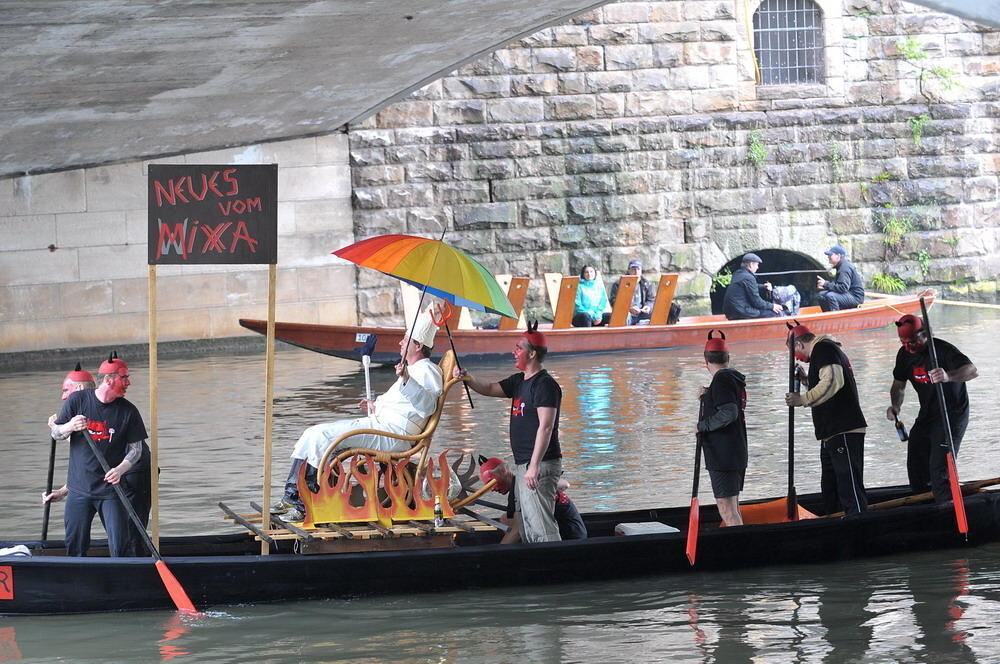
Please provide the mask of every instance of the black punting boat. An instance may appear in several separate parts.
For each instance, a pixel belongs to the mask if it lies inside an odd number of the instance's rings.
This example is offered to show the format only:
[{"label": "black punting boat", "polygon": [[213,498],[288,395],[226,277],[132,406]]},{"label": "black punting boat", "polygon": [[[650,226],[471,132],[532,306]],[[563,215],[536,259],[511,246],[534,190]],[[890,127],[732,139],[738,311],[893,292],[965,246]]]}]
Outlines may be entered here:
[{"label": "black punting boat", "polygon": [[[703,506],[696,565],[692,569],[684,554],[689,507],[584,514],[590,539],[527,545],[498,545],[498,531],[460,532],[448,548],[307,554],[293,553],[293,541],[277,541],[277,554],[259,556],[260,543],[248,534],[162,538],[161,550],[169,566],[199,609],[226,605],[564,582],[601,581],[617,578],[770,565],[820,562],[976,545],[1000,540],[1000,491],[979,491],[964,498],[969,524],[968,541],[956,531],[954,511],[950,505],[916,504],[877,510],[846,518],[815,518],[720,529],[715,505]],[[0,615],[50,614],[174,608],[149,558],[64,558],[61,541],[0,542],[0,548],[22,544],[33,550],[32,557],[0,557]],[[617,524],[657,522],[676,527],[679,532],[614,536]],[[869,490],[870,503],[902,498],[910,492],[902,486]],[[822,513],[819,494],[801,495],[800,506],[816,514]],[[747,504],[764,506],[765,500]]]}]

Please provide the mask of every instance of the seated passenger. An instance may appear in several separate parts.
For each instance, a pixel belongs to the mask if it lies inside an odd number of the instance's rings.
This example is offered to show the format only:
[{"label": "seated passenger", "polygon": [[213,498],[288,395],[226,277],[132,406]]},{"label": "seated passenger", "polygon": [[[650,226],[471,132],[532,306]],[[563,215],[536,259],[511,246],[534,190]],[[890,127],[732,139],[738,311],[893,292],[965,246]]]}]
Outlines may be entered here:
[{"label": "seated passenger", "polygon": [[[635,325],[649,320],[655,294],[652,283],[642,276],[642,263],[637,259],[632,259],[628,265],[627,275],[638,276],[639,280],[633,295],[627,320],[627,325]],[[612,287],[610,298],[611,306],[615,303],[620,282],[620,278]]]},{"label": "seated passenger", "polygon": [[835,245],[825,252],[829,263],[833,266],[836,274],[832,282],[817,275],[817,286],[819,290],[817,299],[823,311],[834,311],[844,309],[857,308],[864,300],[864,289],[862,280],[856,268],[846,258],[846,250],[839,245]]},{"label": "seated passenger", "polygon": [[[418,317],[414,330],[400,341],[400,355],[402,360],[395,368],[398,379],[387,391],[373,402],[365,399],[358,405],[369,414],[363,417],[320,424],[307,428],[297,442],[292,453],[292,465],[287,479],[283,498],[272,507],[272,513],[285,514],[284,521],[303,521],[303,505],[297,489],[296,478],[302,463],[308,463],[306,478],[311,483],[315,482],[318,466],[328,446],[346,432],[358,429],[372,429],[404,435],[415,435],[423,430],[429,418],[437,410],[437,403],[443,388],[443,379],[440,367],[429,359],[437,327],[432,321],[428,313],[424,312]],[[388,452],[400,452],[410,448],[411,442],[381,435],[363,434],[348,438],[341,442],[336,449],[367,448]]]},{"label": "seated passenger", "polygon": [[772,285],[768,282],[762,286],[758,286],[755,275],[762,261],[759,256],[753,253],[748,253],[743,256],[740,268],[733,273],[731,282],[725,293],[723,305],[723,312],[728,320],[773,317],[781,314],[783,308],[779,305],[769,302],[762,297],[760,293],[770,291]]},{"label": "seated passenger", "polygon": [[801,296],[794,284],[790,284],[782,286],[774,286],[771,292],[773,302],[782,306],[782,315],[786,315],[793,316],[799,313],[801,305]]},{"label": "seated passenger", "polygon": [[[511,527],[501,540],[501,544],[517,543],[521,541],[521,530],[520,511],[517,507],[515,492],[510,490],[514,486],[515,476],[500,458],[492,458],[480,463],[480,478],[485,483],[493,479],[498,480],[494,490],[508,496],[507,513],[502,520]],[[589,536],[586,527],[578,510],[566,492],[570,485],[565,479],[559,478],[557,485],[554,516],[558,525],[561,539],[585,539]]]},{"label": "seated passenger", "polygon": [[575,300],[574,313],[572,321],[574,327],[602,326],[607,324],[610,319],[609,304],[606,292],[602,283],[596,280],[597,273],[594,267],[586,264],[581,271],[580,278]]}]

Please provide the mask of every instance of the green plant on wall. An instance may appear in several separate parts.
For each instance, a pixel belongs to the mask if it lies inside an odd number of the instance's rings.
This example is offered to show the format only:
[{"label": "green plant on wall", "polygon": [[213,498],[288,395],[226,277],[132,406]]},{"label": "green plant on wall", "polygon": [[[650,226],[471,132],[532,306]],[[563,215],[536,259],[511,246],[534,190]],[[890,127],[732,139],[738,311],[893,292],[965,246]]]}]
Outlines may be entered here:
[{"label": "green plant on wall", "polygon": [[921,94],[927,101],[936,101],[936,96],[925,87],[929,80],[935,80],[942,90],[947,91],[961,86],[955,79],[953,71],[945,67],[932,66],[927,63],[928,56],[922,44],[913,37],[909,37],[903,40],[897,41],[896,45],[901,57],[918,70],[918,87]]},{"label": "green plant on wall", "polygon": [[958,245],[962,238],[958,235],[953,235],[953,236],[942,238],[941,241],[949,246],[954,249]]},{"label": "green plant on wall", "polygon": [[906,233],[910,232],[914,226],[912,220],[907,216],[898,214],[891,205],[887,205],[884,209],[888,212],[877,218],[877,220],[883,234],[883,241],[887,248],[895,250],[899,248]]},{"label": "green plant on wall", "polygon": [[907,121],[909,125],[914,144],[918,145],[921,143],[925,126],[930,122],[930,116],[924,113],[917,116],[909,118]]},{"label": "green plant on wall", "polygon": [[831,169],[835,179],[839,179],[842,173],[844,158],[844,151],[843,146],[839,143],[832,143],[829,147],[829,156],[831,164]]},{"label": "green plant on wall", "polygon": [[758,168],[762,167],[766,160],[768,155],[768,151],[759,131],[751,131],[749,135],[748,144],[748,160],[754,167]]},{"label": "green plant on wall", "polygon": [[914,255],[917,262],[922,276],[925,280],[930,270],[931,253],[926,249],[922,249]]},{"label": "green plant on wall", "polygon": [[871,280],[872,289],[877,292],[884,293],[901,293],[905,288],[905,282],[896,275],[879,272],[872,275]]},{"label": "green plant on wall", "polygon": [[732,273],[727,268],[712,277],[712,285],[711,290],[714,292],[727,288],[730,284],[732,279]]}]

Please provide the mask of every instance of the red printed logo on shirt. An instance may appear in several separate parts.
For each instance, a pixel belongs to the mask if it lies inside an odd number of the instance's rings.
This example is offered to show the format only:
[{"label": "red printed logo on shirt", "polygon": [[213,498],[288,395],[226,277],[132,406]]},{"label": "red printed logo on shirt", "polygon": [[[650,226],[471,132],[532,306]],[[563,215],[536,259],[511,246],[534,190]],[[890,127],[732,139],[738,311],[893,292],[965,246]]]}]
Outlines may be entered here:
[{"label": "red printed logo on shirt", "polygon": [[923,367],[915,366],[912,371],[913,380],[917,383],[926,384],[931,382],[927,369]]},{"label": "red printed logo on shirt", "polygon": [[87,420],[87,429],[91,436],[95,441],[104,442],[110,441],[110,433],[106,422]]},{"label": "red printed logo on shirt", "polygon": [[512,402],[511,411],[511,417],[523,417],[524,413],[525,403],[519,398],[514,398]]}]

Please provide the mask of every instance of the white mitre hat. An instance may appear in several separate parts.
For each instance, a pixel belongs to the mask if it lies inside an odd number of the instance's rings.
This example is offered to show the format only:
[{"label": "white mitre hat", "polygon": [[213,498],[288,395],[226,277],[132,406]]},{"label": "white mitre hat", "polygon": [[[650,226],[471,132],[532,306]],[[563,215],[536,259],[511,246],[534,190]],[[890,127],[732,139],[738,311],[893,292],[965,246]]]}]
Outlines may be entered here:
[{"label": "white mitre hat", "polygon": [[438,326],[433,321],[430,314],[433,305],[418,316],[412,330],[410,337],[414,340],[429,348],[433,347],[435,335],[438,330]]}]

